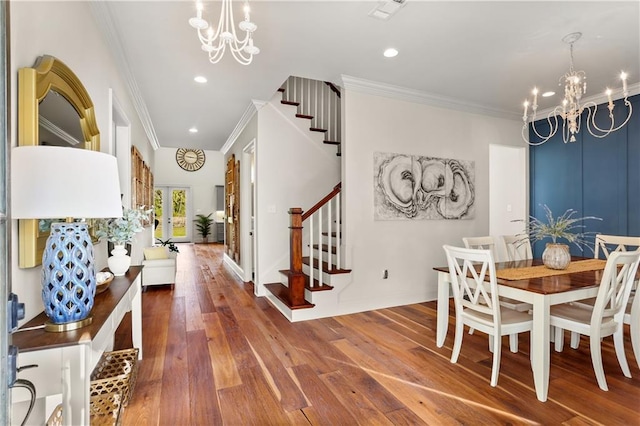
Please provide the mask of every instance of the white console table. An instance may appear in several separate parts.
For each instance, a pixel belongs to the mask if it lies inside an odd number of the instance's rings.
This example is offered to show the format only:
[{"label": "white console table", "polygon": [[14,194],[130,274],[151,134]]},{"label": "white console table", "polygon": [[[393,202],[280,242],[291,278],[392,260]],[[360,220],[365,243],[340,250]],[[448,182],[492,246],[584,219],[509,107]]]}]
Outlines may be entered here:
[{"label": "white console table", "polygon": [[[18,367],[36,363],[39,367],[26,369],[19,373],[17,377],[31,381],[35,385],[38,400],[46,405],[41,399],[61,395],[63,411],[63,421],[65,425],[89,425],[90,421],[89,409],[90,401],[90,375],[104,351],[112,348],[114,334],[126,312],[131,311],[133,346],[139,348],[139,358],[142,359],[141,286],[140,274],[142,266],[132,266],[123,277],[115,277],[107,290],[96,296],[94,306],[91,312],[93,319],[91,324],[80,329],[64,332],[47,332],[42,329],[19,331],[13,335],[13,344],[19,348]],[[29,400],[30,394],[22,388],[14,388],[11,392],[12,404]],[[20,328],[24,329],[44,324],[47,318],[44,312]],[[51,410],[48,406],[44,411],[45,418],[29,418],[29,424],[44,424]]]}]

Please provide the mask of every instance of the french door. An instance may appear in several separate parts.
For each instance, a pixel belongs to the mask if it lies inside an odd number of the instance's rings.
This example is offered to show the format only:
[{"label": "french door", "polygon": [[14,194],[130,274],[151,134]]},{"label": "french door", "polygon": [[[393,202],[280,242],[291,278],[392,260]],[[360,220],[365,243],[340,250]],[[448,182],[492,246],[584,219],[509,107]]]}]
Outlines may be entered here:
[{"label": "french door", "polygon": [[154,237],[163,240],[171,239],[172,242],[192,242],[192,221],[188,219],[191,217],[191,199],[190,188],[183,187],[155,186],[154,191],[155,226]]}]

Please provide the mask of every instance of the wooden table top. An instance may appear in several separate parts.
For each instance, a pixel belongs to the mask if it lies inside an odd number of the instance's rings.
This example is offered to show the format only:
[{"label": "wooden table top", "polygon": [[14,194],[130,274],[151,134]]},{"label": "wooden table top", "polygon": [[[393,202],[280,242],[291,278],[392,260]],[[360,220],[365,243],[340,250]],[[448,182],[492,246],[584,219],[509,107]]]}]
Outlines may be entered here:
[{"label": "wooden table top", "polygon": [[[565,292],[590,287],[599,286],[603,272],[602,270],[595,270],[591,271],[577,272],[559,275],[518,280],[509,280],[497,279],[498,284],[541,294],[552,294]],[[522,261],[500,262],[496,262],[496,270],[523,267],[537,266],[543,264],[541,259],[531,259]],[[449,272],[448,266],[436,267],[433,269],[439,272]],[[592,259],[587,257],[572,256],[572,261]]]},{"label": "wooden table top", "polygon": [[46,332],[44,328],[20,331],[31,327],[43,325],[49,318],[43,312],[19,328],[12,336],[12,344],[18,347],[20,352],[25,352],[69,346],[87,342],[93,340],[119,302],[127,292],[141,271],[143,266],[131,266],[124,276],[114,278],[108,289],[95,297],[94,305],[90,314],[93,318],[92,323],[87,326],[74,330],[63,332]]}]

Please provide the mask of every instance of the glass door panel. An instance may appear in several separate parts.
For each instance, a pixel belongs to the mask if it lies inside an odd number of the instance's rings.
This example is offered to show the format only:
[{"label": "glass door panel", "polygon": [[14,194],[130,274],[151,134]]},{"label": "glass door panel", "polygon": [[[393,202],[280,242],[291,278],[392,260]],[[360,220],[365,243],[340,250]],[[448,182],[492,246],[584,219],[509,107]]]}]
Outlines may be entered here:
[{"label": "glass door panel", "polygon": [[160,188],[156,188],[154,191],[154,202],[155,218],[155,222],[154,237],[157,239],[164,239],[163,232],[165,228],[163,225],[164,221],[163,212],[163,195],[164,191]]},{"label": "glass door panel", "polygon": [[172,237],[174,240],[178,238],[187,238],[187,222],[186,218],[187,202],[187,193],[186,189],[171,189],[172,211],[171,227]]},{"label": "glass door panel", "polygon": [[154,205],[156,218],[154,236],[159,239],[164,240],[170,239],[174,242],[190,242],[192,233],[191,224],[187,219],[190,215],[191,207],[190,192],[189,188],[167,187],[155,187],[154,192]]}]

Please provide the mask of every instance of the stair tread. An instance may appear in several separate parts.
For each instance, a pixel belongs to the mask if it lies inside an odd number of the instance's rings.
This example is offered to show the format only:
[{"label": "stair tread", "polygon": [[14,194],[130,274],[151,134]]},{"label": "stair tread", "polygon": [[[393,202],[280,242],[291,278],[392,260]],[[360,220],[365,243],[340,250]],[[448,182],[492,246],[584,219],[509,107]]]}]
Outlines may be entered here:
[{"label": "stair tread", "polygon": [[[352,270],[344,269],[329,269],[329,267],[328,263],[323,261],[322,264],[322,271],[329,274],[341,274],[350,273],[351,271]],[[311,266],[310,263],[310,259],[308,256],[302,258],[302,263]],[[318,260],[314,258],[313,267],[317,269],[318,265]]]},{"label": "stair tread", "polygon": [[[336,237],[337,235],[338,234],[334,231],[335,232],[331,232],[331,237]],[[329,236],[329,233],[327,232],[322,232],[322,235],[325,236]],[[340,235],[342,238],[341,232]]]},{"label": "stair tread", "polygon": [[283,100],[282,99],[281,103],[287,105],[299,106],[300,104],[299,102]]},{"label": "stair tread", "polygon": [[305,304],[298,306],[291,306],[289,302],[289,296],[288,298],[289,291],[288,287],[281,283],[270,283],[264,285],[266,289],[270,292],[290,309],[295,310],[300,309],[304,309],[313,308],[315,305],[305,300]]},{"label": "stair tread", "polygon": [[327,130],[325,129],[320,128],[310,127],[310,131],[319,132],[327,132]]},{"label": "stair tread", "polygon": [[[319,282],[317,279],[314,279],[314,284],[317,284],[312,287],[309,285],[309,281],[310,277],[307,274],[303,273],[305,277],[305,288],[311,292],[332,290],[334,287],[330,285],[326,284],[321,285],[320,287]],[[287,276],[290,272],[289,268],[284,270],[280,270],[279,272]]]},{"label": "stair tread", "polygon": [[[322,244],[322,251],[324,252],[328,252],[329,250],[329,248],[327,244]],[[336,254],[337,251],[335,246],[331,246],[331,252],[332,254]],[[318,250],[319,249],[319,245],[314,243],[313,248],[314,249]]]},{"label": "stair tread", "polygon": [[298,118],[309,119],[313,119],[314,117],[314,116],[303,114],[296,114],[297,119]]},{"label": "stair tread", "polygon": [[334,141],[324,140],[323,143],[333,145],[340,145],[341,143],[342,142],[336,141]]}]

